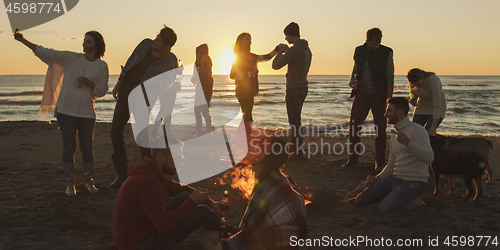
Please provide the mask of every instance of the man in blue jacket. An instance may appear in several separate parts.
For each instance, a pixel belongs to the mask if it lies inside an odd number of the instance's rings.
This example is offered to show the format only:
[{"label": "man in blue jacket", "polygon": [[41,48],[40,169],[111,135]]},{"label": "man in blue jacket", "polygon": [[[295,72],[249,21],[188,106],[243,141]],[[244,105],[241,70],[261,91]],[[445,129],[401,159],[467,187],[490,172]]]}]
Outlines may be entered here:
[{"label": "man in blue jacket", "polygon": [[279,50],[272,64],[272,68],[276,70],[280,69],[288,64],[288,70],[286,76],[286,96],[285,98],[289,123],[291,128],[292,136],[291,143],[292,143],[290,160],[302,160],[305,152],[303,146],[303,136],[301,130],[301,113],[303,104],[308,92],[308,83],[307,76],[311,64],[312,54],[307,41],[300,38],[300,33],[298,24],[292,21],[284,30],[285,38],[289,44],[295,45],[289,48],[283,44],[279,45]]},{"label": "man in blue jacket", "polygon": [[[113,183],[109,186],[118,189],[128,176],[127,173],[128,164],[123,134],[126,125],[130,117],[128,102],[128,96],[133,89],[153,77],[178,67],[178,62],[177,57],[170,51],[177,39],[176,33],[170,28],[165,26],[159,33],[154,40],[148,39],[144,39],[135,49],[128,59],[122,70],[118,80],[113,90],[113,97],[117,99],[112,124],[111,135],[114,151],[112,158],[116,170],[118,175]],[[141,152],[142,158],[147,157],[151,158],[151,149],[141,147]],[[170,124],[169,119],[165,119],[165,124]]]}]

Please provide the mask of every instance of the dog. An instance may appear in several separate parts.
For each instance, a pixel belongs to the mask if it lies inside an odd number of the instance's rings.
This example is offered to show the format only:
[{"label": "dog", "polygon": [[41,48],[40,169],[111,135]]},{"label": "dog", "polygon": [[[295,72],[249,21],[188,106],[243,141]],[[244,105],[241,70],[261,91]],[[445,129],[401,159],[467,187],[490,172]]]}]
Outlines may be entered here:
[{"label": "dog", "polygon": [[472,201],[477,201],[482,193],[483,191],[481,184],[481,179],[485,169],[485,162],[481,154],[473,151],[454,151],[444,148],[448,138],[441,136],[430,136],[430,142],[434,155],[434,159],[431,164],[431,168],[433,172],[435,184],[434,182],[435,189],[433,195],[438,195],[440,187],[440,174],[449,175],[460,175],[463,177],[467,190],[466,194],[463,201],[465,201],[473,195],[474,191],[472,185],[473,180],[476,188],[476,194]]},{"label": "dog", "polygon": [[[485,164],[485,170],[487,178],[486,184],[492,184],[492,171],[489,164],[489,160],[491,152],[493,146],[492,142],[483,138],[468,138],[446,137],[441,135],[437,135],[445,138],[444,147],[450,150],[455,151],[474,151],[478,153],[483,157]],[[448,195],[454,194],[454,185],[453,176],[447,176],[449,191]]]}]

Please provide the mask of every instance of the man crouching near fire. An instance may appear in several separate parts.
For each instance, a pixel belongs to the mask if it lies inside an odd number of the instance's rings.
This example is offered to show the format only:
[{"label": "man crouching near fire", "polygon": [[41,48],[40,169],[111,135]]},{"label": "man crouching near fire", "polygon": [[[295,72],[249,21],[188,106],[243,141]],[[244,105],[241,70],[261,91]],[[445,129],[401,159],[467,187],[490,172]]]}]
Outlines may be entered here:
[{"label": "man crouching near fire", "polygon": [[387,100],[388,105],[385,114],[389,124],[393,124],[396,130],[392,130],[393,134],[390,140],[390,154],[388,163],[382,171],[376,176],[367,176],[374,184],[355,197],[355,205],[366,205],[381,200],[376,209],[382,213],[395,212],[403,212],[412,210],[419,206],[424,206],[426,205],[420,198],[424,191],[429,175],[429,164],[432,163],[434,157],[427,132],[423,127],[410,121],[407,115],[409,110],[408,100],[403,97],[392,97]]},{"label": "man crouching near fire", "polygon": [[[121,187],[117,196],[115,206],[113,218],[113,232],[119,249],[126,250],[143,250],[170,249],[179,243],[197,228],[202,227],[207,231],[219,232],[220,226],[220,219],[216,214],[220,213],[220,202],[214,202],[208,196],[210,192],[192,188],[174,181],[164,175],[176,175],[176,168],[171,150],[178,150],[180,149],[171,147],[164,149],[153,149],[153,159],[145,157],[141,164],[133,165],[128,168],[128,177]],[[174,197],[170,201],[168,197]]]},{"label": "man crouching near fire", "polygon": [[295,189],[296,185],[280,170],[288,159],[286,151],[286,145],[283,139],[275,137],[267,137],[260,140],[258,144],[261,154],[251,158],[253,170],[257,174],[258,180],[258,184],[254,187],[253,194],[238,228],[238,232],[227,239],[219,239],[217,233],[208,232],[205,235],[205,241],[209,246],[202,246],[206,249],[226,250],[243,249],[295,249],[289,245],[291,237],[304,239],[308,234],[308,227],[306,219],[306,211],[304,197]]}]

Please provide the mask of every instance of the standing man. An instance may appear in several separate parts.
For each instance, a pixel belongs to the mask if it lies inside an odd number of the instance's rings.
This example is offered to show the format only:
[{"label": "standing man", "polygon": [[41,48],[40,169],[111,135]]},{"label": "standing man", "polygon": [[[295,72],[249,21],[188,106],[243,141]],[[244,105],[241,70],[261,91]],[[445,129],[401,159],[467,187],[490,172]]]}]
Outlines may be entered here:
[{"label": "standing man", "polygon": [[292,22],[284,29],[285,39],[289,44],[295,45],[289,48],[287,45],[281,44],[278,47],[278,52],[272,64],[272,68],[277,70],[288,64],[288,70],[286,76],[286,96],[285,98],[289,124],[290,124],[292,134],[291,138],[292,148],[291,146],[292,154],[289,160],[303,160],[303,156],[305,152],[303,148],[303,137],[301,131],[301,113],[303,104],[308,92],[308,83],[307,76],[311,64],[312,54],[307,41],[300,38],[299,26],[296,22]]},{"label": "standing man", "polygon": [[351,93],[351,98],[354,97],[351,111],[349,129],[349,159],[341,168],[351,168],[357,166],[360,149],[360,131],[370,109],[372,112],[376,135],[375,142],[375,170],[381,170],[385,164],[386,134],[386,130],[387,122],[384,116],[386,105],[386,100],[392,96],[394,85],[394,73],[393,52],[391,48],[381,45],[382,33],[379,28],[373,28],[367,31],[367,38],[365,43],[355,49],[354,58],[354,66],[349,83],[349,86],[353,89]]},{"label": "standing man", "polygon": [[389,124],[394,124],[394,134],[390,140],[390,156],[387,166],[376,176],[368,176],[375,184],[358,195],[355,200],[355,205],[366,205],[381,200],[377,207],[378,211],[383,213],[392,212],[404,212],[413,210],[417,207],[426,205],[420,198],[424,191],[429,176],[429,164],[434,160],[434,154],[432,150],[427,132],[423,127],[410,121],[407,115],[409,110],[408,100],[403,97],[394,97],[387,100],[388,106],[385,115]]},{"label": "standing man", "polygon": [[[128,164],[123,134],[126,125],[130,117],[128,102],[128,96],[133,89],[153,77],[178,67],[177,58],[170,50],[177,40],[177,34],[170,28],[165,26],[156,37],[154,40],[148,39],[144,39],[135,49],[128,59],[113,90],[113,96],[117,100],[114,113],[111,130],[111,135],[114,151],[112,157],[114,165],[118,175],[115,180],[109,187],[118,189],[128,176],[127,173]],[[147,157],[151,158],[151,149],[141,147],[141,152],[142,158]],[[169,124],[169,120],[165,120],[165,124]]]}]

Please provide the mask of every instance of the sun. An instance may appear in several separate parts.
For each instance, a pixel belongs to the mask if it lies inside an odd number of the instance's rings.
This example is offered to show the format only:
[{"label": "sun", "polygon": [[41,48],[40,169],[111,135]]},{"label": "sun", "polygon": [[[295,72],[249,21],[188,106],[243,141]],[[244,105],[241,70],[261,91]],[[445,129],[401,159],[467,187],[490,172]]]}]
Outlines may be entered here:
[{"label": "sun", "polygon": [[214,73],[220,75],[229,75],[231,68],[231,66],[235,59],[235,56],[232,50],[228,48],[229,49],[224,50],[219,54],[218,55],[216,62],[215,61],[214,66],[216,66],[216,70],[214,70]]}]

